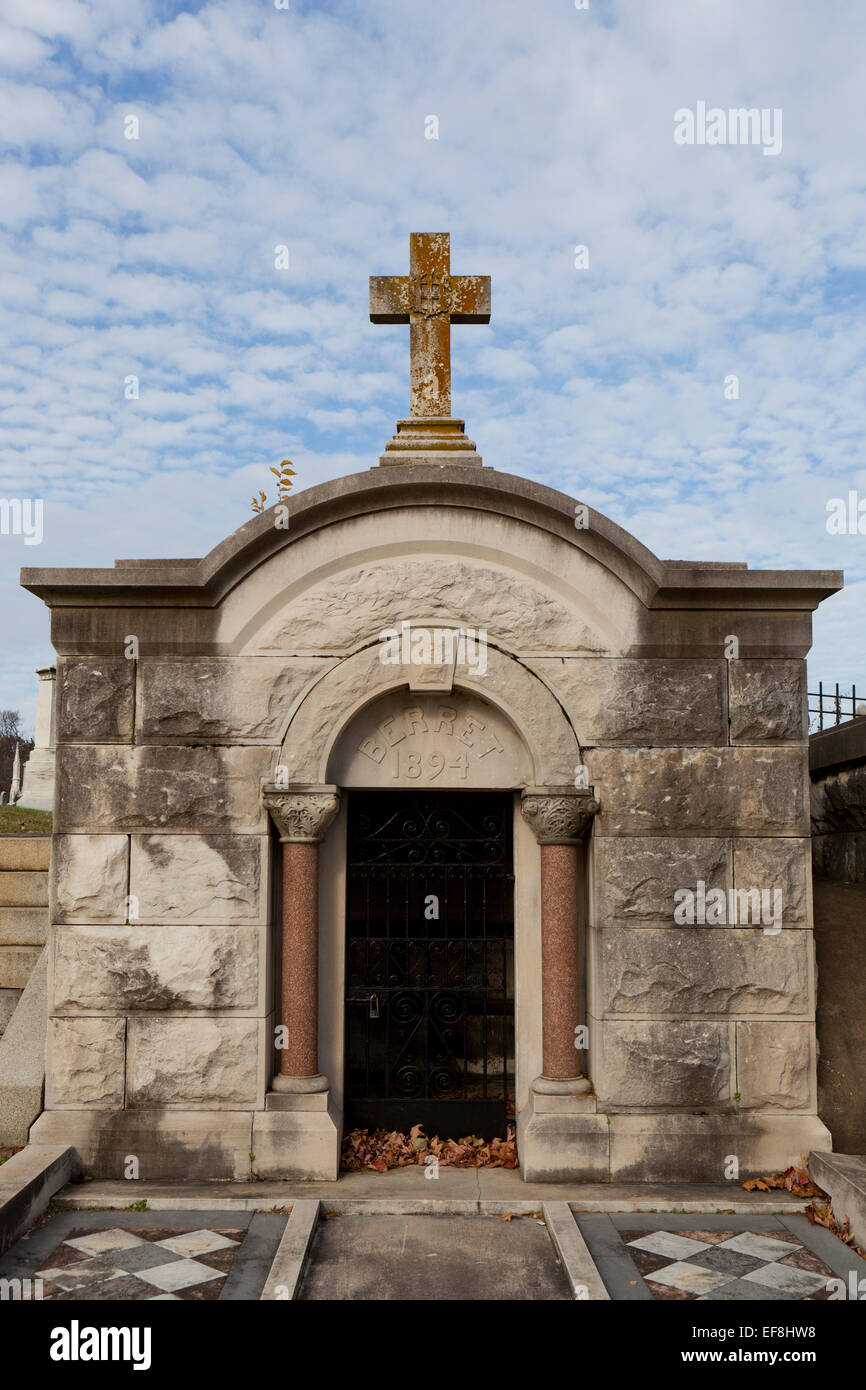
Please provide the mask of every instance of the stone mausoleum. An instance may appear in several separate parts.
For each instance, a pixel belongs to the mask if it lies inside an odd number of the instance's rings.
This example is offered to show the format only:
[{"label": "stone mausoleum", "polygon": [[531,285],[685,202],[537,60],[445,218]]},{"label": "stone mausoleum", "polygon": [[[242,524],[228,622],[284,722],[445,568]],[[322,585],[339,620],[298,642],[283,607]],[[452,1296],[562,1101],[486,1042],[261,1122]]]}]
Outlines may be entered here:
[{"label": "stone mausoleum", "polygon": [[45,1108],[30,1137],[75,1145],[90,1173],[120,1177],[136,1157],[141,1178],[338,1178],[341,1131],[359,1125],[493,1136],[516,1126],[522,1175],[530,1179],[716,1181],[779,1168],[832,1140],[817,1114],[805,672],[813,609],[842,583],[838,573],[754,571],[745,564],[661,560],[610,520],[555,490],[485,466],[450,408],[449,326],[489,320],[490,280],[451,275],[447,235],[412,236],[410,275],[371,280],[371,318],[411,326],[412,409],[373,468],[305,490],[249,521],[202,559],[118,560],[112,570],[24,570],[23,583],[50,606],[57,659],[56,764]]}]

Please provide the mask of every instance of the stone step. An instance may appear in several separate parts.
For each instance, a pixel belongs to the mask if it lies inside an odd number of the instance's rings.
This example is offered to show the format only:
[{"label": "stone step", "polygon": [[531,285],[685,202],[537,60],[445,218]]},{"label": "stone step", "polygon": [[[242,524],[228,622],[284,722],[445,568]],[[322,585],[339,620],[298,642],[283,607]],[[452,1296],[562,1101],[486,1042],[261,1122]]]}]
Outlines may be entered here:
[{"label": "stone step", "polygon": [[16,907],[0,906],[0,946],[41,945],[46,943],[48,924],[48,909],[44,907]]},{"label": "stone step", "polygon": [[0,946],[0,989],[22,989],[26,986],[38,959],[42,948],[35,946]]},{"label": "stone step", "polygon": [[48,873],[44,870],[33,871],[27,870],[0,870],[0,906],[48,906]]},{"label": "stone step", "polygon": [[51,835],[0,835],[0,871],[17,870],[47,870],[50,865],[51,846],[52,840]]}]

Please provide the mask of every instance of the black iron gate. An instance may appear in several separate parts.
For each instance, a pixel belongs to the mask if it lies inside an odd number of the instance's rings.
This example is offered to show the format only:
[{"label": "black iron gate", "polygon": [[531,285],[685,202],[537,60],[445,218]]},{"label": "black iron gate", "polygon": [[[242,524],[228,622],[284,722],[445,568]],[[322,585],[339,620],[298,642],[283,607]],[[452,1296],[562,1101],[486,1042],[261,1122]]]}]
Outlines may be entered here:
[{"label": "black iron gate", "polygon": [[503,1137],[514,1112],[513,889],[511,796],[488,792],[396,792],[350,792],[347,854],[346,1127],[401,1129],[422,1122],[428,1135]]}]

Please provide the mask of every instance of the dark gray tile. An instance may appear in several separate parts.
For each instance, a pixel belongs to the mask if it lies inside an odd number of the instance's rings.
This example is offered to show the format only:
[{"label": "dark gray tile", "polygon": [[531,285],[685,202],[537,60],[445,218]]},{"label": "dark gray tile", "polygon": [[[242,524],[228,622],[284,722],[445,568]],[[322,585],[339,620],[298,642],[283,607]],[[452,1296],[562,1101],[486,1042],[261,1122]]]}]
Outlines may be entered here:
[{"label": "dark gray tile", "polygon": [[792,1294],[783,1293],[743,1279],[736,1279],[729,1283],[724,1285],[707,1296],[708,1300],[736,1301],[766,1301],[770,1300],[797,1301],[797,1297]]},{"label": "dark gray tile", "polygon": [[736,1251],[711,1248],[688,1257],[685,1262],[722,1272],[730,1272],[733,1277],[739,1277],[758,1267],[765,1262],[758,1258],[742,1254]]},{"label": "dark gray tile", "polygon": [[112,1255],[112,1260],[116,1267],[130,1273],[143,1269],[152,1269],[164,1264],[175,1262],[184,1257],[153,1244],[149,1243],[127,1250],[121,1250]]}]

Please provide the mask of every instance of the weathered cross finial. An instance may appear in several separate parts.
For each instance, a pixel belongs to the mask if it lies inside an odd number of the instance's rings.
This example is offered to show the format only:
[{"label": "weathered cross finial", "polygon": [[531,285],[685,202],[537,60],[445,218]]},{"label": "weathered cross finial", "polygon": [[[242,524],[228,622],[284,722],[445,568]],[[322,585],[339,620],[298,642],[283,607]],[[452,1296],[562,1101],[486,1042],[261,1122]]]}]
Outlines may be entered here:
[{"label": "weathered cross finial", "polygon": [[455,276],[450,274],[450,235],[446,233],[429,234],[413,233],[410,237],[410,276],[370,276],[370,320],[375,323],[410,323],[411,419],[448,418],[451,414],[450,327],[452,323],[486,323],[490,321],[491,301],[490,276]]}]

